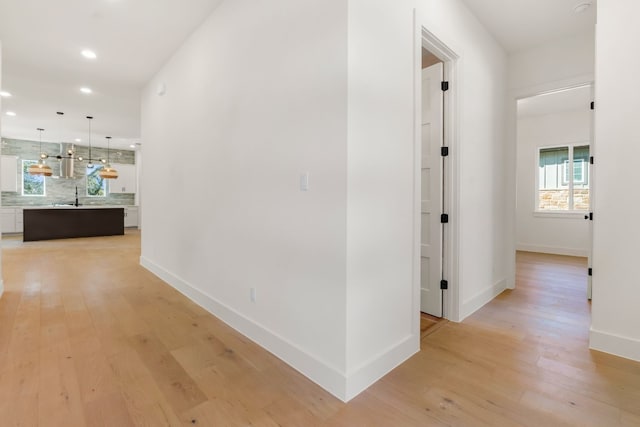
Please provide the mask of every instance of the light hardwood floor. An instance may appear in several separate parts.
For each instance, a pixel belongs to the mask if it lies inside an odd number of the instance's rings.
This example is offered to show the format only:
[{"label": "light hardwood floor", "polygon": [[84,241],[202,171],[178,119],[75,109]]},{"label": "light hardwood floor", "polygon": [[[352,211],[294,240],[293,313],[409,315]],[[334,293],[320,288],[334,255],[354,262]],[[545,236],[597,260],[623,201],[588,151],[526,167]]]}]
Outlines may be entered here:
[{"label": "light hardwood floor", "polygon": [[587,349],[590,306],[585,299],[585,263],[583,259],[518,253],[518,290],[508,291],[461,324],[446,322],[422,339],[422,351],[347,404],[341,403],[316,385],[191,302],[138,265],[140,246],[137,232],[121,237],[97,238],[22,244],[13,240],[3,241],[3,263],[6,292],[0,302],[0,426],[166,426],[185,425],[214,426],[561,426],[640,426],[640,364]]}]

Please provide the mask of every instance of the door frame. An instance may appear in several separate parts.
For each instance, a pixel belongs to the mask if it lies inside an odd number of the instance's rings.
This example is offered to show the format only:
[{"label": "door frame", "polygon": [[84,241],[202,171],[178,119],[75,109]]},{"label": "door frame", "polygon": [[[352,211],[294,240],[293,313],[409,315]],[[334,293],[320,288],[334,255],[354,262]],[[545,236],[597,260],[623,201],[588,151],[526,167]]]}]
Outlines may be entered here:
[{"label": "door frame", "polygon": [[[508,234],[510,238],[507,244],[507,289],[515,289],[517,238],[516,228],[517,214],[516,204],[517,158],[518,153],[517,140],[517,105],[519,100],[539,95],[586,86],[591,86],[594,95],[595,93],[595,78],[593,74],[585,74],[562,80],[535,85],[528,87],[509,90],[509,98],[507,106],[507,138],[510,142],[507,146],[506,158],[511,166],[508,171],[507,188],[507,206],[508,211],[507,220]],[[593,131],[590,140],[590,151],[596,146]],[[593,175],[591,175],[590,189],[594,187]],[[589,244],[593,247],[593,240]],[[592,151],[590,155],[594,155]]]},{"label": "door frame", "polygon": [[443,61],[443,74],[445,81],[449,81],[449,89],[444,93],[443,122],[443,144],[449,148],[449,155],[445,158],[443,174],[443,211],[449,215],[449,223],[443,227],[443,276],[448,282],[448,289],[443,292],[443,318],[454,321],[460,321],[459,247],[460,225],[459,216],[459,170],[457,112],[457,65],[458,55],[423,26],[419,24],[417,33],[419,37],[415,44],[414,104],[414,224],[413,279],[415,324],[419,327],[420,305],[420,285],[421,199],[421,158],[422,64],[422,48],[426,49]]}]

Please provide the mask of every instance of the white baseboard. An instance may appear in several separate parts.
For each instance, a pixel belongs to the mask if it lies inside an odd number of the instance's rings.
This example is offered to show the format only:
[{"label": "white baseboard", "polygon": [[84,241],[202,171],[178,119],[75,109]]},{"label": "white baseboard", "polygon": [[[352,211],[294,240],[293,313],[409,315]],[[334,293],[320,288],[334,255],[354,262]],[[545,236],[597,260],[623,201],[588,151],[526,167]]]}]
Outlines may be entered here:
[{"label": "white baseboard", "polygon": [[391,346],[380,354],[374,357],[352,372],[348,376],[344,373],[301,349],[293,343],[275,333],[205,293],[189,283],[146,258],[141,255],[140,260],[141,265],[187,297],[223,321],[285,362],[336,397],[346,402],[368,387],[394,368],[419,351],[419,337],[410,336]]},{"label": "white baseboard", "polygon": [[401,364],[420,350],[419,336],[409,335],[404,339],[386,349],[366,362],[359,367],[348,373],[346,387],[346,402],[355,397],[392,370]]},{"label": "white baseboard", "polygon": [[419,336],[409,336],[369,360],[346,375],[342,372],[301,349],[291,342],[243,315],[232,308],[224,304],[146,258],[141,256],[140,261],[141,265],[187,297],[220,319],[233,328],[275,355],[336,397],[346,402],[350,400],[414,354],[419,351]]},{"label": "white baseboard", "polygon": [[290,342],[205,293],[144,257],[140,256],[140,264],[187,297],[223,321],[231,327],[244,335],[278,357],[335,396],[344,401],[346,396],[345,389],[346,378],[343,373],[311,355]]},{"label": "white baseboard", "polygon": [[466,301],[462,304],[460,320],[461,321],[475,312],[493,299],[507,288],[507,282],[505,278],[492,286],[474,296]]},{"label": "white baseboard", "polygon": [[633,360],[640,361],[640,340],[599,331],[591,328],[590,333],[590,348],[596,350],[608,353],[625,358]]},{"label": "white baseboard", "polygon": [[292,343],[219,301],[144,257],[140,256],[140,264],[187,297],[223,321],[231,327],[244,335],[278,357],[335,396],[344,401],[346,396],[345,391],[345,375],[337,369],[309,354]]},{"label": "white baseboard", "polygon": [[588,250],[584,249],[576,248],[572,248],[554,247],[548,246],[530,245],[526,244],[518,243],[516,249],[519,251],[535,252],[540,253],[562,255],[569,256],[584,257],[588,257]]}]

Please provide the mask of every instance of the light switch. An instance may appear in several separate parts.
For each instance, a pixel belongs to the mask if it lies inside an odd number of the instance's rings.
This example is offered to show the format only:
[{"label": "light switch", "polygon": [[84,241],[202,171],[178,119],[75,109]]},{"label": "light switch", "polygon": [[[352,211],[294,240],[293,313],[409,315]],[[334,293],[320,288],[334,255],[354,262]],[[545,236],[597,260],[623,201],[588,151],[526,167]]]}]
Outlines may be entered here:
[{"label": "light switch", "polygon": [[307,172],[302,172],[300,176],[300,190],[303,191],[308,191],[309,189],[309,173]]}]

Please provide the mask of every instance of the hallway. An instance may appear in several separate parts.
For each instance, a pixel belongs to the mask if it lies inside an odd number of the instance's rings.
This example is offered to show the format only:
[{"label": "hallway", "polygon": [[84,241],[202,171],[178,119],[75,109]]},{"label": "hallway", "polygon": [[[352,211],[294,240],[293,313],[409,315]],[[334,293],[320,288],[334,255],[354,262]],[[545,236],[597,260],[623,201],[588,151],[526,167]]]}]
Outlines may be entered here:
[{"label": "hallway", "polygon": [[506,292],[461,324],[448,322],[423,338],[421,351],[348,404],[339,401],[263,349],[244,338],[139,266],[140,234],[129,231],[125,236],[30,243],[24,244],[12,238],[3,239],[3,267],[6,292],[0,301],[0,418],[3,426],[125,426],[129,425],[272,426],[501,426],[510,425],[545,426],[568,425],[591,426],[640,425],[640,364],[587,349],[591,307],[585,297],[586,269],[585,259],[525,253],[518,253],[518,289]]}]

